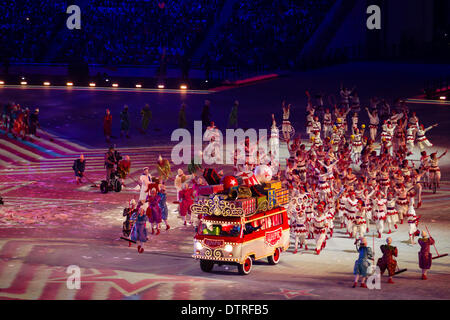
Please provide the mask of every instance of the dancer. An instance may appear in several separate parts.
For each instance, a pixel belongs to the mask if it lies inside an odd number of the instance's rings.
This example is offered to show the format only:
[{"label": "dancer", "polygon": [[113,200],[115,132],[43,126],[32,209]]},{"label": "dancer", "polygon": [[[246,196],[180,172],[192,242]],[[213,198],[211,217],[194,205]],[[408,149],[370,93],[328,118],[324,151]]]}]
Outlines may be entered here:
[{"label": "dancer", "polygon": [[140,254],[144,252],[144,244],[147,240],[147,233],[146,226],[147,216],[145,213],[146,209],[145,206],[141,206],[136,217],[136,219],[135,223],[131,232],[131,236],[130,238],[131,240],[139,243],[137,249]]},{"label": "dancer", "polygon": [[148,128],[149,124],[152,119],[152,112],[150,108],[149,104],[145,104],[145,105],[141,110],[141,116],[142,116],[140,132],[141,134],[145,134]]},{"label": "dancer", "polygon": [[109,143],[111,138],[112,132],[112,116],[109,109],[106,109],[106,113],[103,119],[103,128],[104,134],[106,141],[107,142]]},{"label": "dancer", "polygon": [[426,148],[424,147],[432,147],[433,145],[427,138],[425,135],[426,132],[438,126],[438,124],[435,124],[425,129],[423,125],[421,124],[418,129],[417,132],[417,143],[420,150],[422,151]]},{"label": "dancer", "polygon": [[84,174],[86,162],[83,154],[81,154],[79,159],[75,160],[73,165],[72,168],[74,171],[76,179],[76,184],[78,185],[82,183],[82,179],[84,176]]},{"label": "dancer", "polygon": [[295,237],[295,248],[292,254],[296,254],[298,251],[298,246],[300,243],[300,250],[305,244],[305,250],[309,250],[306,241],[306,237],[308,233],[308,230],[306,226],[306,221],[307,219],[305,213],[305,207],[296,201],[292,214],[291,219],[291,227],[294,233]]},{"label": "dancer", "polygon": [[419,239],[418,242],[421,248],[419,252],[419,266],[421,270],[422,268],[422,280],[427,280],[427,273],[430,268],[431,268],[432,262],[432,255],[430,252],[430,246],[435,244],[435,240],[431,237],[428,237],[428,236],[427,232],[423,230],[422,233],[422,238]]},{"label": "dancer", "polygon": [[387,245],[381,245],[380,248],[383,256],[377,260],[377,265],[380,269],[382,276],[387,269],[388,272],[388,283],[392,284],[394,283],[392,278],[395,274],[397,266],[397,262],[394,257],[398,257],[398,249],[394,246],[392,246],[392,238],[388,237],[386,240]]},{"label": "dancer", "polygon": [[367,246],[367,242],[366,238],[360,238],[359,243],[360,245],[358,251],[358,258],[355,262],[354,267],[354,272],[355,277],[354,282],[352,287],[355,288],[358,284],[359,279],[361,276],[361,287],[367,288],[366,281],[368,274],[368,270],[370,266],[370,262],[373,258],[373,253],[371,248]]},{"label": "dancer", "polygon": [[384,230],[384,221],[386,218],[386,206],[387,200],[383,194],[379,191],[376,194],[376,198],[374,202],[374,207],[375,211],[373,217],[373,219],[376,223],[376,227],[378,235],[378,238],[381,238],[381,236]]},{"label": "dancer", "polygon": [[161,213],[161,218],[164,222],[166,226],[166,230],[168,230],[170,229],[170,225],[168,223],[168,213],[167,198],[166,189],[164,184],[160,184],[159,187],[159,191],[157,194],[160,199],[159,201],[159,205]]},{"label": "dancer", "polygon": [[160,205],[161,199],[157,192],[156,188],[152,188],[149,193],[150,193],[147,200],[148,205],[147,212],[148,219],[151,224],[151,234],[155,234],[155,226],[156,228],[156,235],[160,235],[160,225],[162,218],[162,214]]}]

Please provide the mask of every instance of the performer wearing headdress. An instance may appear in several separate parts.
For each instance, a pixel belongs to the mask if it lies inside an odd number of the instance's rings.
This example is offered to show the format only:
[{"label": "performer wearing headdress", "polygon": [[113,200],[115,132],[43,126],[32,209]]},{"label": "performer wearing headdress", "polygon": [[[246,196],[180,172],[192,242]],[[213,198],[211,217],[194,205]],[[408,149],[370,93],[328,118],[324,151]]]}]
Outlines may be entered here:
[{"label": "performer wearing headdress", "polygon": [[396,222],[397,224],[398,218],[398,213],[396,209],[396,198],[395,198],[393,193],[389,191],[387,199],[387,204],[386,221],[389,229],[388,234],[392,234],[392,228],[393,226],[396,230],[398,228]]},{"label": "performer wearing headdress", "polygon": [[316,254],[319,255],[321,251],[326,245],[327,220],[327,218],[324,213],[324,202],[322,202],[317,205],[317,211],[316,215],[313,219],[314,231],[316,242]]},{"label": "performer wearing headdress", "polygon": [[397,197],[396,206],[398,214],[400,220],[400,224],[403,224],[404,216],[407,212],[408,210],[408,206],[407,191],[404,184],[400,185],[400,188],[395,188]]},{"label": "performer wearing headdress", "polygon": [[181,215],[183,219],[183,223],[185,226],[187,225],[186,216],[188,216],[187,221],[188,219],[189,224],[192,224],[191,210],[191,206],[193,203],[194,197],[193,193],[193,189],[189,186],[188,182],[184,182],[182,185],[182,189],[179,191],[180,211],[180,215]]},{"label": "performer wearing headdress", "polygon": [[159,193],[158,191],[157,195],[160,199],[159,201],[159,205],[161,213],[161,217],[164,222],[166,226],[166,230],[168,230],[170,229],[170,225],[168,223],[168,215],[167,196],[165,186],[164,184],[160,184],[159,189]]},{"label": "performer wearing headdress", "polygon": [[379,190],[376,194],[376,198],[374,201],[374,205],[375,211],[373,216],[373,220],[376,222],[376,226],[378,234],[378,238],[381,238],[381,234],[383,233],[384,227],[384,221],[386,218],[386,206],[387,200],[384,196]]},{"label": "performer wearing headdress", "polygon": [[160,202],[161,198],[158,196],[156,188],[152,188],[148,197],[148,207],[146,212],[148,217],[151,224],[152,234],[154,234],[155,232],[154,227],[156,226],[156,235],[159,235],[160,231],[161,215],[162,215],[160,206]]},{"label": "performer wearing headdress", "polygon": [[388,270],[388,276],[389,274],[388,283],[392,284],[394,283],[392,279],[395,273],[397,266],[397,262],[394,257],[397,257],[398,253],[398,252],[397,248],[391,245],[392,244],[392,240],[389,236],[386,240],[387,245],[381,245],[380,248],[383,255],[382,257],[378,259],[377,265],[380,269],[381,273],[381,275],[386,271],[384,270]]},{"label": "performer wearing headdress", "polygon": [[147,240],[147,232],[146,227],[147,215],[145,214],[146,210],[146,206],[141,206],[136,217],[136,220],[132,230],[130,239],[139,243],[137,249],[139,253],[143,253],[144,251],[144,244]]},{"label": "performer wearing headdress", "polygon": [[408,210],[405,216],[407,220],[409,227],[409,239],[411,244],[415,244],[414,239],[414,237],[420,235],[417,231],[417,227],[419,222],[419,218],[416,215],[415,209],[414,208],[414,204],[415,200],[414,199],[414,195],[413,195],[409,197],[409,201]]},{"label": "performer wearing headdress", "polygon": [[330,112],[329,108],[328,107],[325,111],[323,118],[323,134],[324,138],[330,137],[330,136],[332,132],[332,115]]}]

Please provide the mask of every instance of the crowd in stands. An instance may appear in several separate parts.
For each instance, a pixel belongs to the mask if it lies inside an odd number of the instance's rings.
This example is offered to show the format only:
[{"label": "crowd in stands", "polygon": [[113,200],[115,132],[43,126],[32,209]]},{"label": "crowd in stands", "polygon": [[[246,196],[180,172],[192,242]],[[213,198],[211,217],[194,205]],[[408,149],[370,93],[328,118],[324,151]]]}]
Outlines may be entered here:
[{"label": "crowd in stands", "polygon": [[87,8],[82,8],[83,15],[82,30],[68,33],[69,39],[58,57],[59,61],[68,61],[74,56],[81,56],[89,63],[93,63],[113,65],[141,65],[158,64],[163,56],[166,64],[178,64],[184,55],[190,55],[193,50],[203,38],[209,27],[215,20],[215,15],[219,12],[224,0],[195,0],[189,1],[173,0],[159,1],[107,0],[91,0]]},{"label": "crowd in stands", "polygon": [[328,0],[255,0],[253,1],[239,1],[235,3],[232,15],[229,20],[222,28],[217,38],[212,43],[205,59],[212,67],[217,66],[227,67],[244,66],[249,69],[256,69],[259,65],[269,69],[293,67],[296,58],[305,43],[321,23],[334,1]]},{"label": "crowd in stands", "polygon": [[0,0],[0,38],[1,54],[3,57],[8,56],[10,62],[37,62],[43,58],[50,43],[55,34],[64,23],[66,15],[67,1],[60,0],[42,1],[20,0],[22,1]]}]

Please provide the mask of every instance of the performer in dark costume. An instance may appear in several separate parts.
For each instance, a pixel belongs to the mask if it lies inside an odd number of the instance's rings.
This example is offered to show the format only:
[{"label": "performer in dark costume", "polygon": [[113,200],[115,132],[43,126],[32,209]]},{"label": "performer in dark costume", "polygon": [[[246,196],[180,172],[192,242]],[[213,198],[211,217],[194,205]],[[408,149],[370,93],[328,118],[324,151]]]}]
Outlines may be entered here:
[{"label": "performer in dark costume", "polygon": [[389,236],[386,240],[387,244],[385,245],[381,245],[380,248],[382,252],[383,256],[382,257],[378,259],[377,265],[380,269],[381,270],[381,274],[382,276],[387,268],[388,272],[389,278],[387,282],[392,284],[394,283],[392,279],[395,273],[397,265],[397,262],[394,257],[397,257],[398,253],[398,252],[397,248],[391,245],[392,244],[392,240]]},{"label": "performer in dark costume", "polygon": [[81,154],[79,159],[75,160],[73,165],[72,168],[73,169],[75,173],[76,181],[77,185],[81,183],[82,183],[82,179],[84,175],[85,167],[86,162],[83,154]]},{"label": "performer in dark costume", "polygon": [[421,247],[421,249],[418,254],[419,260],[419,266],[422,270],[422,280],[427,280],[427,273],[430,268],[431,268],[432,262],[432,255],[430,252],[430,246],[435,244],[435,242],[433,238],[432,237],[428,237],[428,235],[426,231],[422,231],[422,238],[419,239],[418,242]]}]

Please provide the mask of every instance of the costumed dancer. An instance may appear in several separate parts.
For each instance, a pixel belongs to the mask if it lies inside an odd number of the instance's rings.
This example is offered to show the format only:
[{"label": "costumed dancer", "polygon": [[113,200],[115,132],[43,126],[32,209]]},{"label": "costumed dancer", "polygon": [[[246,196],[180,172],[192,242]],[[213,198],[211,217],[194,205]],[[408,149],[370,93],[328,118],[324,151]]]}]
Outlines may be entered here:
[{"label": "costumed dancer", "polygon": [[392,244],[392,240],[389,236],[386,240],[387,245],[381,245],[380,248],[383,256],[377,260],[377,265],[380,269],[382,276],[387,269],[389,277],[388,279],[388,283],[392,284],[394,283],[392,278],[395,274],[397,266],[397,262],[394,257],[398,257],[398,251],[396,247],[391,245]]},{"label": "costumed dancer", "polygon": [[143,170],[143,172],[139,179],[140,185],[140,192],[139,201],[146,201],[148,193],[148,187],[149,185],[152,181],[152,177],[149,173],[149,168],[147,167],[146,166]]},{"label": "costumed dancer", "polygon": [[130,158],[127,154],[123,159],[119,161],[117,168],[118,175],[121,180],[123,186],[125,186],[124,183],[125,180],[130,171],[131,167],[131,163]]},{"label": "costumed dancer", "polygon": [[396,230],[398,228],[397,224],[398,220],[398,213],[396,207],[396,198],[395,198],[393,193],[389,191],[387,199],[387,203],[386,222],[389,230],[387,234],[391,234],[392,232],[393,226]]},{"label": "costumed dancer", "polygon": [[427,138],[425,135],[427,131],[431,130],[433,128],[438,126],[438,124],[435,124],[427,128],[423,128],[425,127],[421,124],[418,129],[417,132],[417,144],[419,148],[421,151],[425,149],[425,147],[432,147],[433,145]]},{"label": "costumed dancer", "polygon": [[142,205],[139,209],[138,214],[137,214],[135,223],[131,232],[131,236],[130,238],[131,240],[139,243],[137,249],[139,253],[143,253],[144,251],[144,244],[147,240],[147,236],[146,223],[147,219],[146,210],[146,206]]},{"label": "costumed dancer", "polygon": [[159,181],[164,184],[164,182],[170,178],[171,176],[171,168],[170,163],[167,159],[163,159],[161,155],[159,155],[157,162],[157,169],[159,176]]},{"label": "costumed dancer", "polygon": [[185,226],[187,225],[186,216],[188,216],[187,221],[188,219],[189,224],[192,224],[191,209],[191,204],[192,206],[194,200],[193,189],[189,187],[189,185],[187,181],[182,184],[182,188],[179,192],[180,210],[180,215],[182,215],[184,227]]},{"label": "costumed dancer", "polygon": [[291,104],[288,104],[287,108],[285,105],[285,101],[283,101],[282,104],[283,117],[282,128],[282,132],[284,140],[287,141],[290,139],[291,135],[293,129],[289,120],[290,114],[290,110]]},{"label": "costumed dancer", "polygon": [[419,258],[419,266],[421,270],[422,268],[422,280],[427,280],[427,273],[430,268],[431,268],[432,262],[432,255],[430,251],[430,246],[435,244],[435,241],[432,237],[428,237],[428,236],[427,232],[423,230],[422,233],[422,238],[419,239],[418,242],[421,248],[421,249],[418,254]]},{"label": "costumed dancer", "polygon": [[330,112],[329,108],[328,108],[324,110],[326,111],[325,112],[323,116],[323,134],[324,138],[330,137],[332,132],[332,115]]},{"label": "costumed dancer", "polygon": [[364,209],[363,202],[359,199],[357,205],[356,209],[357,209],[354,221],[353,222],[353,228],[352,233],[355,238],[355,242],[356,244],[357,239],[363,237],[366,230],[366,225],[367,223],[366,218],[366,214]]},{"label": "costumed dancer", "polygon": [[373,253],[371,248],[367,246],[367,242],[366,238],[362,238],[359,240],[360,246],[359,244],[358,254],[359,254],[358,258],[355,262],[354,267],[354,272],[355,277],[354,282],[352,287],[355,288],[358,284],[359,279],[361,276],[361,287],[367,288],[366,281],[368,274],[368,270],[370,266],[370,261],[368,260],[373,260]]},{"label": "costumed dancer", "polygon": [[155,234],[155,228],[154,228],[156,225],[156,235],[159,235],[160,231],[160,226],[162,218],[162,215],[160,205],[161,198],[157,195],[157,191],[156,188],[152,188],[150,191],[147,202],[148,204],[147,212],[146,212],[148,217],[151,224],[152,234]]},{"label": "costumed dancer", "polygon": [[[124,237],[129,237],[132,229],[132,225],[131,225],[133,221],[136,217],[132,217],[137,213],[138,209],[137,211],[136,201],[132,198],[129,202],[129,206],[123,210],[123,216],[127,218],[126,219],[123,223],[123,227],[122,232]],[[129,242],[129,246],[131,246],[131,242]]]},{"label": "costumed dancer", "polygon": [[440,186],[441,172],[439,166],[439,160],[446,155],[448,150],[446,150],[441,156],[437,156],[437,152],[431,154],[430,157],[430,168],[429,166],[430,180],[431,182],[436,181],[436,187],[439,188]]},{"label": "costumed dancer", "polygon": [[327,218],[325,214],[324,213],[324,206],[325,204],[326,203],[322,202],[317,205],[317,211],[316,215],[313,219],[314,231],[316,243],[316,254],[319,255],[322,249],[325,248],[326,244],[327,222]]},{"label": "costumed dancer", "polygon": [[307,219],[305,213],[305,209],[303,205],[296,203],[293,211],[291,217],[291,227],[294,233],[295,237],[295,248],[292,254],[296,254],[298,251],[298,246],[300,243],[300,250],[305,244],[305,250],[309,250],[306,242],[306,238],[308,231],[306,224]]},{"label": "costumed dancer", "polygon": [[418,223],[419,223],[419,219],[416,215],[416,213],[414,207],[415,200],[414,199],[414,195],[413,195],[409,197],[409,203],[408,210],[405,216],[406,216],[409,227],[409,236],[410,244],[415,244],[414,240],[415,236],[417,236],[420,234],[417,229]]},{"label": "costumed dancer", "polygon": [[373,219],[376,223],[376,227],[378,235],[378,238],[381,238],[381,234],[383,233],[384,229],[384,220],[386,220],[386,208],[387,200],[384,196],[379,190],[376,194],[376,198],[374,202],[374,207],[375,211],[373,215]]},{"label": "costumed dancer", "polygon": [[417,130],[417,127],[415,127],[410,124],[409,125],[407,131],[407,135],[406,140],[407,150],[409,154],[412,154],[414,150],[415,134]]},{"label": "costumed dancer", "polygon": [[364,133],[364,124],[363,126],[362,133],[357,127],[353,129],[354,134],[352,136],[352,159],[355,164],[359,163],[361,159],[361,153],[363,149],[362,137]]},{"label": "costumed dancer", "polygon": [[345,205],[347,217],[346,221],[347,233],[349,234],[350,238],[353,238],[353,227],[357,214],[357,210],[358,200],[354,191],[351,191]]},{"label": "costumed dancer", "polygon": [[141,110],[142,121],[141,122],[141,126],[140,130],[141,134],[145,134],[149,125],[150,121],[152,118],[152,112],[150,108],[149,104],[145,104],[145,105]]},{"label": "costumed dancer", "polygon": [[103,120],[103,127],[104,133],[106,140],[106,142],[110,142],[110,140],[112,133],[112,116],[109,109],[106,109],[106,113]]},{"label": "costumed dancer", "polygon": [[157,195],[160,199],[159,201],[159,205],[161,213],[161,218],[164,222],[166,226],[166,230],[168,230],[170,229],[170,225],[168,223],[168,213],[167,198],[166,189],[164,184],[160,184],[159,187],[159,191],[157,194]]},{"label": "costumed dancer", "polygon": [[408,202],[407,195],[408,193],[406,189],[404,184],[400,184],[400,188],[395,188],[397,197],[396,204],[396,206],[398,214],[400,220],[400,224],[403,224],[404,217],[406,214],[408,210]]}]

